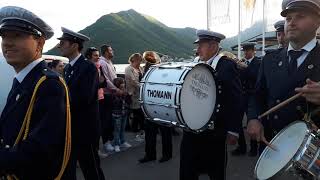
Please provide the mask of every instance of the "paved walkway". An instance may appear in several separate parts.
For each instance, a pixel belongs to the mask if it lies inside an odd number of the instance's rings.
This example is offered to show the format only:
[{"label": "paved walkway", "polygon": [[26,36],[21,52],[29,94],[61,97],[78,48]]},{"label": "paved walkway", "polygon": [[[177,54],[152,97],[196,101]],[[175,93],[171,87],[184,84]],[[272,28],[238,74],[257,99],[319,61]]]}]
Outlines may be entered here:
[{"label": "paved walkway", "polygon": [[[173,159],[167,162],[163,163],[159,163],[156,161],[144,164],[138,164],[138,159],[144,156],[144,143],[134,141],[134,133],[127,133],[127,139],[134,146],[118,153],[114,153],[109,156],[101,161],[101,165],[104,172],[107,180],[178,180],[179,164],[179,149],[181,138],[181,136],[175,136],[173,143]],[[235,157],[229,156],[228,168],[227,173],[228,175],[227,180],[253,180],[253,169],[255,164],[256,158],[250,158],[246,156],[240,157]],[[158,158],[160,158],[161,148],[161,143],[158,143]],[[82,180],[83,178],[80,169],[78,169],[78,179]],[[199,180],[207,180],[210,179],[206,176],[201,176]],[[234,147],[229,147],[230,150],[234,149]]]}]

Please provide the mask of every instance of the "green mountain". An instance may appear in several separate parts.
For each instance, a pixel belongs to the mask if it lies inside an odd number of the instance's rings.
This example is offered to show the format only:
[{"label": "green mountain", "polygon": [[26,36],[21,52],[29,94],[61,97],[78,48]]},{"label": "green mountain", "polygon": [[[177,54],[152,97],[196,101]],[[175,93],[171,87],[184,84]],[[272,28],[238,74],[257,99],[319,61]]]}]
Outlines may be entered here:
[{"label": "green mountain", "polygon": [[[129,56],[133,53],[139,52],[142,53],[147,50],[153,50],[172,57],[183,58],[189,58],[193,53],[194,46],[193,42],[196,38],[195,32],[196,30],[192,28],[171,28],[149,16],[141,14],[132,9],[116,13],[112,13],[101,17],[94,23],[79,32],[88,36],[92,39],[85,44],[84,51],[88,47],[94,46],[99,48],[103,44],[110,44],[115,52],[115,55],[114,59],[116,64],[127,63]],[[59,55],[58,49],[51,49],[45,54],[50,54]]]}]

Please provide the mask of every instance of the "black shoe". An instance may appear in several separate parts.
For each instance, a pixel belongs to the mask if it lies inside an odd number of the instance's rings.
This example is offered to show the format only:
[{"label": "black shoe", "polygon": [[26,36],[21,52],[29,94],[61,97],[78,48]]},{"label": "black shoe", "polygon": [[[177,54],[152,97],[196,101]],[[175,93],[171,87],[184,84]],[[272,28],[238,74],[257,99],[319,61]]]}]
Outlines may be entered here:
[{"label": "black shoe", "polygon": [[234,150],[230,153],[234,156],[241,156],[246,154],[246,150],[242,150],[239,148],[238,148]]},{"label": "black shoe", "polygon": [[158,162],[161,163],[168,161],[172,158],[170,157],[162,157],[161,160],[160,158]]},{"label": "black shoe", "polygon": [[151,161],[155,161],[157,159],[155,158],[151,158],[144,156],[146,157],[142,157],[144,158],[138,160],[140,164],[141,163],[146,163]]},{"label": "black shoe", "polygon": [[256,152],[258,151],[253,151],[249,150],[251,151],[247,154],[251,157],[256,157],[258,153]]}]

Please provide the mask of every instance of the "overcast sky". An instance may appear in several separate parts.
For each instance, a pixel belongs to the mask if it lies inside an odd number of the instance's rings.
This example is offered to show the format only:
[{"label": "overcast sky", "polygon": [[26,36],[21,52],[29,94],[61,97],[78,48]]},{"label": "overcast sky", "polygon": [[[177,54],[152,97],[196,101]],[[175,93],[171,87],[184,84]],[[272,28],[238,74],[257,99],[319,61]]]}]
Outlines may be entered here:
[{"label": "overcast sky", "polygon": [[45,43],[45,51],[53,47],[53,46],[59,42],[55,39],[62,34],[60,28],[63,26],[73,30],[78,31],[92,24],[100,17],[104,15],[130,9],[134,9],[140,13],[152,16],[153,17],[170,27],[191,27],[204,29],[206,26],[206,0],[82,0],[14,0],[0,0],[0,7],[11,5],[19,6],[27,9],[39,16],[53,28],[55,32],[55,36]]}]

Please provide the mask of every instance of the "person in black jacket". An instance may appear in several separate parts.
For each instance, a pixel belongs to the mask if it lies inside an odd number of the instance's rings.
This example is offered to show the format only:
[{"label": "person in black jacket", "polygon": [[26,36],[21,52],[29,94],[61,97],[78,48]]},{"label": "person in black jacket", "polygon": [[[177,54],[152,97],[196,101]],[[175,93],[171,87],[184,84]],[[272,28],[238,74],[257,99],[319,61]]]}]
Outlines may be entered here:
[{"label": "person in black jacket", "polygon": [[[320,50],[320,46],[316,39],[316,32],[320,25],[320,1],[316,0],[298,0],[294,1],[283,1],[283,10],[280,14],[287,19],[284,26],[286,37],[289,41],[289,46],[286,48],[279,49],[266,54],[261,63],[256,86],[255,99],[252,114],[249,114],[248,133],[253,137],[263,141],[270,140],[281,130],[293,121],[302,120],[305,114],[312,112],[320,106]],[[302,92],[302,96],[284,107],[276,111],[261,119],[258,119],[258,116],[267,110],[298,93]],[[319,128],[320,113],[314,113],[314,117],[311,117]],[[261,145],[260,151],[264,151]]]},{"label": "person in black jacket", "polygon": [[221,94],[218,94],[221,106],[221,111],[215,113],[214,129],[208,129],[198,134],[192,132],[184,131],[180,149],[180,180],[197,180],[200,174],[204,173],[208,174],[211,180],[222,180],[226,178],[227,151],[226,146],[226,139],[229,144],[235,144],[237,141],[239,132],[241,128],[241,123],[243,112],[241,105],[243,100],[240,79],[236,63],[227,57],[218,55],[220,41],[226,37],[220,33],[204,30],[197,30],[198,39],[194,42],[197,44],[197,51],[201,60],[210,65],[216,70],[216,75],[215,79],[217,84],[221,89]]},{"label": "person in black jacket", "polygon": [[[240,77],[243,88],[244,94],[244,104],[243,108],[245,113],[248,114],[248,111],[251,111],[253,107],[252,106],[252,100],[255,89],[256,80],[258,75],[258,72],[260,67],[261,59],[255,56],[255,44],[257,43],[249,42],[248,43],[244,43],[242,44],[242,48],[244,52],[244,58],[238,64],[239,69],[240,73]],[[231,154],[237,156],[246,154],[247,150],[247,147],[243,130],[241,130],[239,135],[238,148],[231,152],[233,153]],[[253,157],[257,155],[258,145],[257,141],[251,139],[250,142],[250,147],[249,156]]]},{"label": "person in black jacket", "polygon": [[64,77],[68,85],[71,97],[71,116],[73,121],[72,128],[72,140],[73,144],[72,155],[72,160],[69,164],[74,168],[74,173],[70,175],[70,179],[76,179],[76,161],[78,160],[81,169],[84,175],[85,179],[93,179],[97,180],[104,179],[103,173],[100,167],[100,162],[97,149],[99,141],[100,133],[99,108],[98,103],[98,72],[96,66],[90,61],[86,60],[84,56],[80,53],[83,47],[83,43],[89,40],[89,38],[83,34],[77,33],[62,27],[63,36],[59,38],[60,42],[58,47],[62,55],[70,59],[70,63],[64,68]]},{"label": "person in black jacket", "polygon": [[[48,68],[45,62],[41,57],[43,48],[45,41],[51,38],[54,34],[52,28],[37,16],[28,10],[19,7],[11,6],[7,6],[0,9],[0,35],[2,39],[1,45],[3,54],[8,64],[12,66],[16,73],[12,87],[9,93],[5,107],[1,113],[0,122],[0,173],[1,179],[7,177],[27,180],[38,179],[61,179],[64,172],[68,174],[69,168],[65,169],[69,158],[68,151],[70,154],[71,137],[70,128],[69,124],[71,119],[66,117],[69,111],[67,105],[67,89],[62,78]],[[65,151],[65,146],[69,150]]]},{"label": "person in black jacket", "polygon": [[[172,135],[171,128],[166,126],[160,125],[152,121],[145,119],[145,154],[143,158],[139,159],[139,163],[145,163],[156,160],[156,156],[157,154],[156,150],[157,140],[157,135],[160,130],[162,141],[162,156],[159,160],[160,164],[161,163],[168,161],[172,158]],[[161,60],[157,53],[153,51],[147,51],[143,53],[143,58],[146,62],[146,64],[144,68],[144,76],[146,76],[146,74],[152,65],[160,64]]]}]

